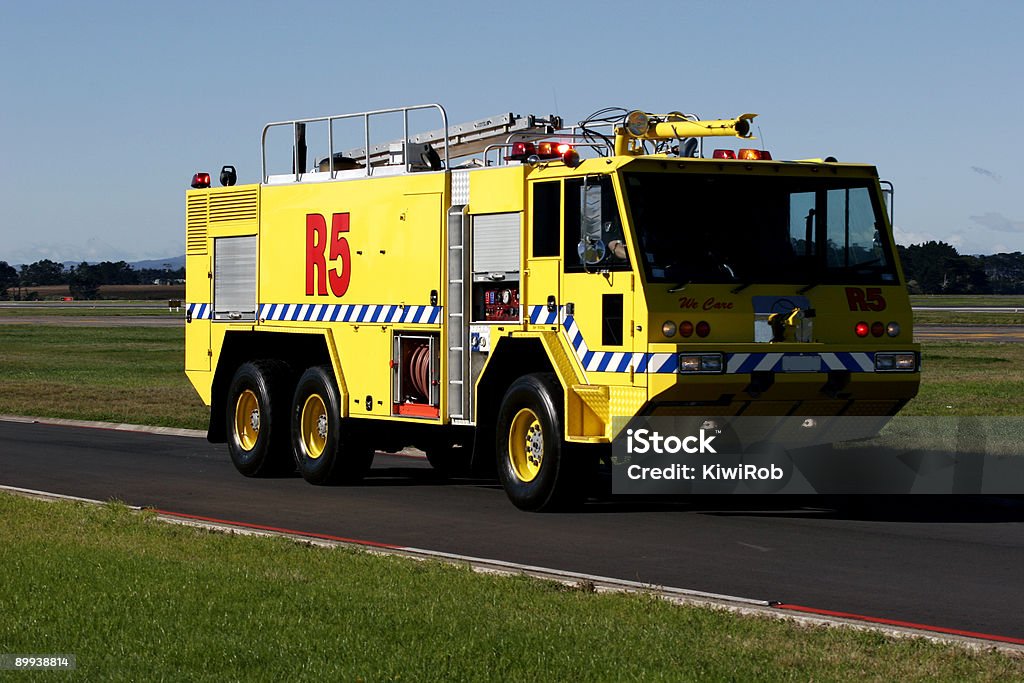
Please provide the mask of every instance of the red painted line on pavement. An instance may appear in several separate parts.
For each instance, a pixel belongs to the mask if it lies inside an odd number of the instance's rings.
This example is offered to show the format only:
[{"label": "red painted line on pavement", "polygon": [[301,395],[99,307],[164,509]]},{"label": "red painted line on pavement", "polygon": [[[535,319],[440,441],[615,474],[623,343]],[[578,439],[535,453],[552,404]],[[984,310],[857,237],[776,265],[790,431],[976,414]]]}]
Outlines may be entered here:
[{"label": "red painted line on pavement", "polygon": [[158,509],[154,509],[155,512],[162,515],[195,520],[272,532],[283,533],[319,539],[390,549],[401,549],[403,546],[371,541],[289,529],[251,523],[227,520]]},{"label": "red painted line on pavement", "polygon": [[843,618],[854,620],[946,634],[1015,644],[1024,645],[1024,639],[930,625],[843,612],[781,603],[773,605],[775,608],[820,615]]}]

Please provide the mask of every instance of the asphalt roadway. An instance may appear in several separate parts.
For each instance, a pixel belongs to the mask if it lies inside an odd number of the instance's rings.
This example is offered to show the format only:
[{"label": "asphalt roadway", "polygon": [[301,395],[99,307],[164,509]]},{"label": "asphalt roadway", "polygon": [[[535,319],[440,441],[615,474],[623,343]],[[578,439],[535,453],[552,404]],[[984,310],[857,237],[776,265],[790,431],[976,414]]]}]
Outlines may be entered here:
[{"label": "asphalt roadway", "polygon": [[378,454],[368,480],[355,487],[313,487],[296,476],[258,480],[244,478],[233,469],[223,445],[212,445],[200,438],[0,421],[0,484],[101,500],[113,499],[178,513],[551,568],[1006,637],[1024,640],[1024,592],[1020,585],[1024,556],[1024,508],[1018,500],[918,496],[861,500],[802,499],[763,497],[695,497],[684,502],[591,502],[580,513],[531,515],[514,509],[496,483],[480,480],[440,480],[423,460]]}]

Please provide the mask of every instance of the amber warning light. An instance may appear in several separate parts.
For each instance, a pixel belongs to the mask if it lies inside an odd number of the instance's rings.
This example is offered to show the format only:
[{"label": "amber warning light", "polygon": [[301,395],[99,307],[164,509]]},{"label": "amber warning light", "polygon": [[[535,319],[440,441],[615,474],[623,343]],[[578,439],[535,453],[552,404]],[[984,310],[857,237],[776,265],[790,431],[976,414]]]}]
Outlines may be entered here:
[{"label": "amber warning light", "polygon": [[741,149],[737,152],[725,149],[716,149],[713,153],[713,158],[717,159],[756,160],[773,160],[770,151],[745,148]]}]

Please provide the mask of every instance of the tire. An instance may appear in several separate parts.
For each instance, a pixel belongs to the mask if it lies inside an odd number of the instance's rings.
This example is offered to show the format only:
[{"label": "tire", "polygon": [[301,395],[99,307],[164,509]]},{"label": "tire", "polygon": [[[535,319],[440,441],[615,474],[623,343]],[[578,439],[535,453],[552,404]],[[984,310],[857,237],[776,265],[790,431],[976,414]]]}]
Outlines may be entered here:
[{"label": "tire", "polygon": [[237,470],[245,476],[254,477],[271,476],[287,472],[292,467],[292,460],[289,456],[288,421],[288,398],[290,391],[287,385],[288,367],[279,361],[260,360],[244,363],[237,369],[230,384],[226,404],[225,421],[229,454]]},{"label": "tire", "polygon": [[423,449],[428,461],[438,476],[443,477],[448,477],[466,475],[470,473],[470,457],[471,449],[459,444],[453,444],[449,442],[442,442],[429,445]]},{"label": "tire", "polygon": [[366,474],[372,463],[374,451],[354,436],[341,419],[339,393],[330,368],[322,366],[308,368],[298,381],[292,402],[291,437],[292,453],[300,474],[307,482],[318,485],[326,485],[357,482]]},{"label": "tire", "polygon": [[569,450],[563,440],[562,402],[563,393],[555,375],[550,373],[539,373],[521,377],[512,384],[504,396],[499,412],[496,429],[496,462],[499,479],[511,502],[520,509],[531,511],[550,511],[573,507],[581,501],[582,491],[578,462],[567,456]]}]

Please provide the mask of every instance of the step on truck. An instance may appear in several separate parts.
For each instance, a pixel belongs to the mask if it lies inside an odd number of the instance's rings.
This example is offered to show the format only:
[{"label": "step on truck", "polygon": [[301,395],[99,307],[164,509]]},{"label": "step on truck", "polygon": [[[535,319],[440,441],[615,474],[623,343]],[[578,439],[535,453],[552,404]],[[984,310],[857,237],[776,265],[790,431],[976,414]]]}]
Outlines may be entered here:
[{"label": "step on truck", "polygon": [[[359,481],[378,452],[418,447],[439,470],[490,467],[518,508],[543,511],[579,502],[624,420],[634,416],[893,415],[918,392],[920,359],[904,279],[892,239],[888,191],[873,166],[825,159],[782,161],[752,144],[752,114],[707,121],[690,114],[605,109],[569,128],[558,117],[508,114],[451,126],[441,105],[431,104],[273,123],[264,127],[261,182],[238,186],[234,167],[225,165],[215,188],[208,173],[196,173],[186,196],[186,374],[210,411],[209,440],[226,444],[236,468],[247,477],[296,470],[313,485]],[[398,141],[371,141],[383,117],[402,130]],[[362,129],[348,149],[335,137],[342,124]],[[288,148],[270,167],[268,135]],[[739,138],[728,149],[704,149],[710,138]],[[409,129],[424,114],[439,120],[423,133]]]}]

